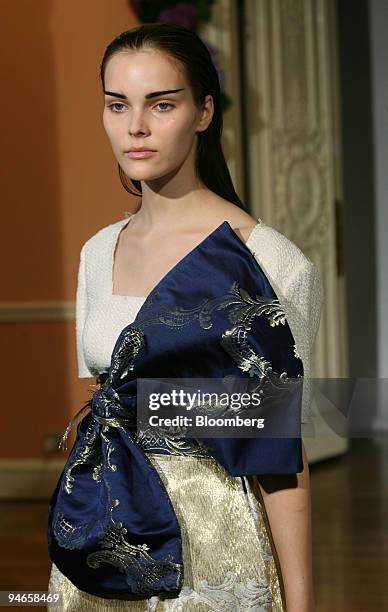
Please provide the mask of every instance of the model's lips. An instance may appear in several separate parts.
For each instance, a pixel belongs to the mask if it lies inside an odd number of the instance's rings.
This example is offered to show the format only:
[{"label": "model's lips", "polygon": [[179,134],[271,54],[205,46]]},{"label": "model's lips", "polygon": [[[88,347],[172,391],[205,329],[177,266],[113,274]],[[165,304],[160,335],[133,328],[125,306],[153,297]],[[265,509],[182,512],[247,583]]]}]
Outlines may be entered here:
[{"label": "model's lips", "polygon": [[132,158],[139,159],[148,157],[154,154],[157,151],[147,149],[139,150],[137,150],[133,149],[126,152],[126,156],[127,155]]}]

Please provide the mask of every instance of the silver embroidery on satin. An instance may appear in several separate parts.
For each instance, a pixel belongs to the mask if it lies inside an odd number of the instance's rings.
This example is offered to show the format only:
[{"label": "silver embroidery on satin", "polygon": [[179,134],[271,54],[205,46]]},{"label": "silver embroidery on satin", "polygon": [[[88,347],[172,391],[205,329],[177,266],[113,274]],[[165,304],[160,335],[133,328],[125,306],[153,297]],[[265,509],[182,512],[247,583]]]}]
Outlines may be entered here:
[{"label": "silver embroidery on satin", "polygon": [[301,357],[298,351],[296,344],[293,345],[294,356],[297,358],[301,359]]},{"label": "silver embroidery on satin", "polygon": [[79,548],[88,536],[92,525],[88,523],[82,525],[74,526],[64,514],[60,512],[53,523],[53,531],[60,546],[68,549]]},{"label": "silver embroidery on satin", "polygon": [[100,543],[103,550],[88,554],[87,561],[88,566],[94,569],[99,567],[101,563],[108,563],[117,567],[126,574],[126,581],[128,585],[135,587],[138,592],[146,592],[151,588],[171,569],[171,565],[175,566],[178,572],[177,584],[179,584],[180,569],[178,564],[173,563],[171,555],[167,555],[161,560],[155,560],[148,553],[149,548],[147,544],[135,545],[129,544],[124,537],[128,530],[119,521],[111,527]]},{"label": "silver embroidery on satin", "polygon": [[129,371],[133,371],[134,367],[134,360],[144,343],[144,336],[142,331],[139,327],[131,326],[121,335],[120,344],[113,353],[111,366],[109,369],[109,374],[108,381],[112,384],[113,378],[123,365],[125,362],[125,367],[120,375],[120,379],[124,378],[128,373]]},{"label": "silver embroidery on satin", "polygon": [[[260,296],[252,297],[234,281],[227,294],[211,299],[205,299],[200,305],[187,309],[180,307],[171,308],[162,306],[157,314],[149,313],[145,307],[145,314],[140,316],[136,327],[124,332],[118,346],[114,362],[114,372],[119,371],[122,357],[129,359],[131,365],[123,371],[134,370],[134,360],[145,340],[140,329],[150,325],[161,324],[174,328],[184,327],[197,319],[202,329],[209,329],[213,326],[212,315],[214,311],[229,308],[228,317],[233,326],[223,332],[219,343],[235,362],[239,369],[258,379],[257,389],[270,380],[273,385],[292,385],[294,381],[289,379],[286,371],[279,374],[273,371],[272,363],[255,352],[249,343],[249,333],[254,317],[266,316],[271,327],[286,324],[286,314],[277,298],[268,298]],[[145,427],[140,434],[135,434],[136,439],[145,452],[151,452],[157,450],[174,454],[191,454],[199,456],[210,456],[206,449],[195,441],[183,441],[178,439],[186,434],[183,428],[179,428],[175,435],[171,435],[171,427],[166,430],[154,427],[147,432]],[[201,404],[202,413],[218,415],[211,402],[208,406]],[[151,293],[147,308],[153,303],[154,292]],[[137,342],[133,342],[133,337],[137,338]]]},{"label": "silver embroidery on satin", "polygon": [[[114,521],[112,514],[113,509],[119,505],[120,499],[111,500],[109,493],[110,502],[110,513],[111,525],[99,543],[101,550],[89,554],[86,559],[87,565],[95,570],[102,563],[107,563],[116,567],[126,575],[126,583],[138,592],[146,593],[157,584],[160,579],[174,567],[176,572],[176,584],[179,585],[181,574],[180,565],[173,562],[173,557],[169,553],[159,560],[152,557],[148,554],[149,546],[145,543],[135,545],[126,541],[124,536],[127,532],[121,521]],[[110,484],[105,480],[106,489],[110,492]]]},{"label": "silver embroidery on satin", "polygon": [[[102,563],[108,563],[116,567],[125,574],[127,584],[138,592],[148,592],[150,588],[155,587],[160,579],[174,568],[176,575],[176,586],[180,585],[181,571],[180,565],[174,562],[172,555],[168,554],[161,559],[155,559],[148,554],[149,546],[145,543],[135,545],[126,541],[124,535],[128,532],[120,521],[115,522],[112,512],[120,503],[119,498],[112,499],[110,492],[111,487],[108,481],[102,476],[104,486],[103,490],[105,498],[100,501],[105,509],[104,519],[97,522],[93,520],[81,525],[73,526],[63,513],[59,512],[53,523],[53,531],[60,546],[68,549],[81,548],[90,536],[92,531],[97,535],[104,536],[98,543],[101,549],[88,555],[86,559],[87,565],[95,570]],[[104,465],[108,466],[113,472],[118,468],[111,461],[111,455],[115,448],[112,442],[100,431],[101,438],[106,442],[106,455]],[[79,465],[80,457],[72,465]]]},{"label": "silver embroidery on satin", "polygon": [[[93,403],[99,409],[92,411],[93,421],[88,426],[85,436],[85,445],[79,449],[75,458],[65,474],[65,491],[71,493],[74,480],[72,472],[76,466],[89,463],[94,465],[93,478],[100,483],[101,463],[98,448],[98,437],[101,432],[95,426],[97,422],[104,425],[103,430],[110,427],[136,426],[134,413],[132,419],[127,419],[118,394],[111,385],[116,375],[121,379],[130,371],[134,371],[136,357],[145,343],[143,327],[157,323],[173,327],[182,327],[197,320],[203,329],[209,329],[213,326],[212,315],[214,311],[229,309],[228,317],[233,326],[224,331],[220,339],[220,344],[242,371],[247,372],[259,384],[256,388],[261,387],[268,381],[275,385],[291,384],[286,371],[279,374],[274,372],[271,362],[255,352],[249,342],[249,333],[254,318],[265,315],[272,327],[286,324],[286,315],[278,299],[268,298],[260,296],[252,297],[234,281],[227,294],[211,299],[206,299],[198,306],[187,309],[180,307],[172,308],[161,306],[156,316],[149,310],[154,301],[155,291],[151,292],[142,316],[136,324],[124,329],[120,335],[112,355],[112,361],[106,381],[94,392]],[[185,432],[181,429],[173,435],[170,429],[158,432],[155,427],[147,433],[144,428],[140,434],[133,432],[134,438],[145,452],[161,451],[180,455],[209,456],[207,449],[196,440],[179,440]],[[215,414],[214,407],[210,402],[208,407],[202,405],[201,409],[209,414]],[[295,357],[300,358],[297,352],[294,344]]]},{"label": "silver embroidery on satin", "polygon": [[70,549],[82,548],[92,531],[97,535],[103,535],[110,522],[113,522],[112,513],[112,508],[115,506],[111,502],[109,494],[109,484],[104,480],[105,485],[102,490],[104,498],[100,500],[104,511],[103,517],[97,521],[93,518],[92,520],[80,525],[73,525],[63,512],[59,512],[53,521],[53,532],[59,545],[63,548]]},{"label": "silver embroidery on satin", "polygon": [[96,482],[100,482],[101,458],[98,441],[99,435],[97,430],[93,421],[88,424],[85,434],[85,444],[78,449],[75,457],[66,471],[64,477],[64,489],[66,493],[71,494],[73,489],[74,477],[72,473],[75,468],[80,465],[90,464],[94,466],[93,477]]},{"label": "silver embroidery on satin", "polygon": [[155,426],[144,426],[139,433],[135,432],[134,435],[137,442],[141,447],[144,452],[149,452],[164,451],[174,455],[190,455],[200,457],[206,457],[210,456],[206,447],[202,445],[200,441],[194,440],[186,440],[181,437],[185,435],[185,428],[178,428],[175,435],[171,433],[172,427],[163,429]]},{"label": "silver embroidery on satin", "polygon": [[[247,291],[242,288],[234,280],[227,294],[211,299],[205,299],[203,303],[198,306],[188,309],[181,307],[170,308],[161,306],[161,313],[154,315],[140,317],[139,326],[144,327],[158,322],[171,327],[182,327],[197,319],[202,329],[210,329],[213,325],[211,316],[215,310],[231,308],[228,314],[229,321],[233,324],[232,328],[225,331],[222,335],[220,342],[224,349],[234,360],[240,369],[249,372],[251,376],[256,375],[262,378],[273,372],[271,362],[256,354],[250,346],[247,339],[254,317],[265,315],[272,327],[282,324],[286,325],[286,315],[278,299],[259,296],[252,298]],[[287,380],[287,372],[283,372],[279,375],[283,380]]]}]

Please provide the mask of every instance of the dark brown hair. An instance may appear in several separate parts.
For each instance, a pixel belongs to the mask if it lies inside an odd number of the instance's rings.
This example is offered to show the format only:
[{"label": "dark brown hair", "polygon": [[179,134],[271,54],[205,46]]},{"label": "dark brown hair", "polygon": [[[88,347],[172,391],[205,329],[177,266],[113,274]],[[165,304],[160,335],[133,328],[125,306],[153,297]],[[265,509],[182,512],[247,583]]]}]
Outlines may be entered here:
[{"label": "dark brown hair", "polygon": [[[196,33],[189,29],[177,24],[165,22],[153,22],[137,26],[118,35],[106,48],[100,68],[100,76],[104,91],[105,87],[104,75],[107,63],[115,53],[127,50],[138,50],[142,48],[153,48],[164,52],[180,63],[184,70],[191,89],[194,101],[198,108],[202,105],[207,94],[212,96],[214,105],[214,113],[211,122],[206,130],[198,133],[198,144],[196,154],[195,169],[197,174],[206,187],[223,198],[244,209],[246,208],[236,193],[222,149],[221,140],[223,121],[220,84],[218,74],[207,47]],[[132,178],[131,182],[138,192],[133,192],[126,182],[125,174],[118,163],[120,180],[126,190],[135,195],[141,195],[141,182]]]}]

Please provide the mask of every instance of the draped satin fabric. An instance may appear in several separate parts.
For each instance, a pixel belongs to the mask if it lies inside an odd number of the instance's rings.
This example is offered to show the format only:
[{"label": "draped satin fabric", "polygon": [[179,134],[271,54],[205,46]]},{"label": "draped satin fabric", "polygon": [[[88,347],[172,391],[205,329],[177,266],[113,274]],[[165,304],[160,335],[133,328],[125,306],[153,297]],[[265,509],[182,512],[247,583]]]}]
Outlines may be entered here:
[{"label": "draped satin fabric", "polygon": [[[50,501],[47,533],[50,558],[65,576],[79,589],[100,597],[123,599],[145,599],[153,596],[176,597],[182,589],[184,570],[181,529],[173,506],[156,466],[146,457],[151,448],[136,432],[137,380],[143,378],[220,378],[231,376],[261,381],[299,379],[303,378],[303,366],[283,309],[263,271],[250,251],[226,220],[173,267],[152,290],[132,323],[121,331],[114,346],[109,369],[101,379],[101,385],[79,412],[90,409],[77,426],[77,437]],[[230,475],[238,477],[262,474],[296,473],[303,470],[301,438],[283,437],[189,439],[186,452],[214,458]],[[293,401],[300,410],[302,384],[293,396]],[[179,453],[167,444],[156,451],[161,454]],[[298,410],[287,411],[285,405],[285,414],[298,414]]]}]

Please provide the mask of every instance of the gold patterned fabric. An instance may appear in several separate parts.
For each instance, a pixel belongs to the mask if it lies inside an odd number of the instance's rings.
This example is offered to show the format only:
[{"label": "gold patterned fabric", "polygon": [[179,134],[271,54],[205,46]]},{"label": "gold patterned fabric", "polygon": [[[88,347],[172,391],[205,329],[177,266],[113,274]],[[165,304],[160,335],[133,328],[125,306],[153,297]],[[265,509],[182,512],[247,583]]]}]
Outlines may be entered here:
[{"label": "gold patterned fabric", "polygon": [[171,599],[162,599],[157,596],[144,600],[134,601],[100,598],[79,590],[52,564],[48,592],[63,592],[63,606],[48,606],[48,610],[72,612],[91,612],[117,610],[160,612],[241,612],[285,612],[282,578],[260,490],[253,477],[234,477],[229,475],[215,459],[203,457],[146,453],[157,469],[166,487],[181,527],[184,568],[184,585],[178,597]]}]

